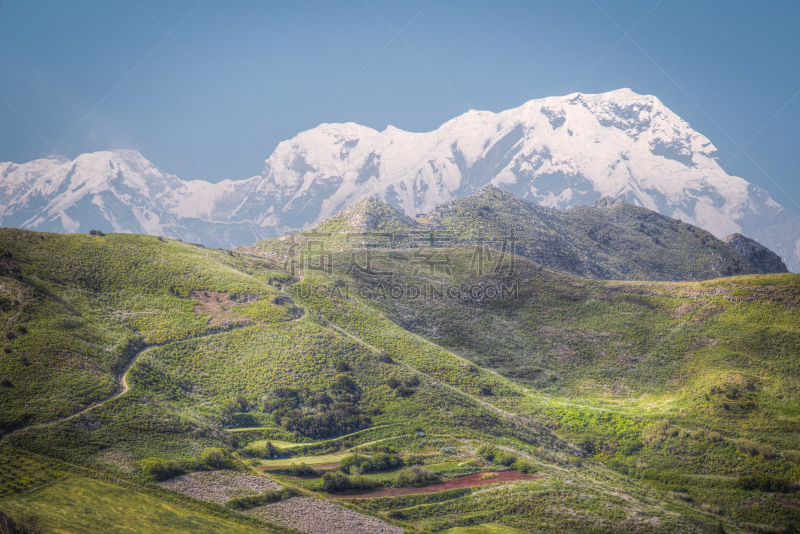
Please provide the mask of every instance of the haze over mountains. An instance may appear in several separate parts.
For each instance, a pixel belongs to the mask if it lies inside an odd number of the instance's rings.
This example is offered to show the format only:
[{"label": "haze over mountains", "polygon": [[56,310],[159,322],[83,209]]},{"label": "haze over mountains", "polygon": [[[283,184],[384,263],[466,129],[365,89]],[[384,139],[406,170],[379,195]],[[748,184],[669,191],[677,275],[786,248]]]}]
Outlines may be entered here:
[{"label": "haze over mountains", "polygon": [[0,163],[0,225],[55,232],[85,232],[94,228],[110,231],[158,234],[219,247],[246,246],[260,239],[281,235],[286,229],[307,229],[365,197],[376,197],[412,216],[433,210],[439,204],[474,193],[488,183],[550,208],[591,204],[602,196],[620,199],[703,228],[720,238],[737,233],[753,238],[781,256],[791,271],[800,270],[800,217],[771,199],[765,190],[740,178],[727,175],[717,163],[714,145],[653,97],[622,89],[598,95],[573,94],[530,101],[517,108],[499,113],[472,110],[444,124],[434,132],[409,133],[390,126],[382,132],[352,123],[320,125],[280,144],[266,162],[262,174],[245,180],[225,180],[216,184],[200,181],[185,181],[159,170],[136,151],[124,150],[83,154],[73,161],[55,156],[24,164]]}]

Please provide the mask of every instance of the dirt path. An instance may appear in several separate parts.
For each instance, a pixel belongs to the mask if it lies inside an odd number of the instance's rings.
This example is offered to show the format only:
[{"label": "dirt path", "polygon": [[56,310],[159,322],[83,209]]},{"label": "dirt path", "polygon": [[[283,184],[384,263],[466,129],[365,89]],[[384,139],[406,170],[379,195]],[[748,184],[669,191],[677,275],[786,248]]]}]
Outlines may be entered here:
[{"label": "dirt path", "polygon": [[331,496],[337,499],[362,499],[388,497],[416,494],[441,492],[451,489],[473,487],[501,482],[523,481],[543,479],[548,475],[529,475],[521,473],[517,471],[504,471],[498,473],[498,477],[480,480],[487,473],[480,473],[451,479],[438,483],[426,486],[418,487],[388,488],[367,493]]},{"label": "dirt path", "polygon": [[[123,371],[120,378],[121,390],[105,400],[94,403],[78,412],[59,419],[36,425],[21,428],[0,436],[0,440],[17,432],[26,429],[37,429],[46,427],[70,420],[88,412],[93,409],[122,396],[128,392],[130,388],[127,381],[128,375],[132,367],[143,353],[152,349],[172,344],[210,337],[226,333],[237,328],[240,328],[251,325],[245,324],[234,326],[202,335],[189,337],[169,342],[146,345],[137,350],[133,355]],[[298,282],[303,280],[302,270],[297,269]],[[304,318],[307,314],[303,313],[303,315],[286,322],[293,322]],[[245,273],[234,270],[238,273],[253,279],[253,277]]]}]

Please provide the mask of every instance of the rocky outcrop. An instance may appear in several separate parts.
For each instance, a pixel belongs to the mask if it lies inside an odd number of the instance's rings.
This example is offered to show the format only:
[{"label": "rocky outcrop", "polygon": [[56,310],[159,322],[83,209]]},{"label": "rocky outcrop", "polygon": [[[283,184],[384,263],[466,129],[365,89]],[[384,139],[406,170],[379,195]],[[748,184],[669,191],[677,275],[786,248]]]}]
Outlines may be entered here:
[{"label": "rocky outcrop", "polygon": [[788,270],[781,257],[759,243],[755,240],[738,233],[734,233],[726,237],[722,240],[736,252],[755,266],[761,274],[776,273],[786,273]]}]

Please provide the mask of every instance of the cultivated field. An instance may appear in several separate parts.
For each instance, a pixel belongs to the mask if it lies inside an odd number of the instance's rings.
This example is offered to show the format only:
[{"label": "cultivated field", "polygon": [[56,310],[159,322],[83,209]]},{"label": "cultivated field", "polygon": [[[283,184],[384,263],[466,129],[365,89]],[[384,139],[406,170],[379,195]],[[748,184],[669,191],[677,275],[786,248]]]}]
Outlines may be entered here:
[{"label": "cultivated field", "polygon": [[403,534],[403,528],[386,524],[378,519],[353,512],[331,501],[301,497],[294,498],[250,510],[248,515],[287,526],[309,534]]},{"label": "cultivated field", "polygon": [[159,483],[161,487],[182,493],[196,499],[223,504],[232,498],[258,494],[270,490],[280,489],[280,485],[264,477],[244,474],[233,471],[217,471],[205,472],[201,471],[187,474]]}]

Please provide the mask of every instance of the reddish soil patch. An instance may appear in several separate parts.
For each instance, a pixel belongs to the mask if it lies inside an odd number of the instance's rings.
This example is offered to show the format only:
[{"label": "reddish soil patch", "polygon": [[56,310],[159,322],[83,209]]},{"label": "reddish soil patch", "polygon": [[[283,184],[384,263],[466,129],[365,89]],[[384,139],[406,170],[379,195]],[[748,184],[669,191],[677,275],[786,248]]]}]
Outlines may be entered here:
[{"label": "reddish soil patch", "polygon": [[430,485],[421,487],[388,488],[381,490],[367,493],[333,496],[334,498],[356,499],[389,497],[404,495],[439,492],[452,489],[469,487],[473,487],[501,482],[508,482],[524,480],[534,480],[546,478],[546,475],[531,475],[523,474],[517,471],[504,471],[498,473],[499,477],[482,480],[480,479],[485,473],[479,473],[462,477],[454,478]]},{"label": "reddish soil patch", "polygon": [[775,500],[780,504],[791,507],[796,509],[800,509],[800,503],[780,498],[776,498]]},{"label": "reddish soil patch", "polygon": [[212,317],[208,326],[218,326],[239,323],[248,323],[249,320],[240,316],[230,309],[236,303],[229,299],[228,293],[223,292],[201,291],[192,291],[188,298],[197,301],[193,312],[206,315]]}]

